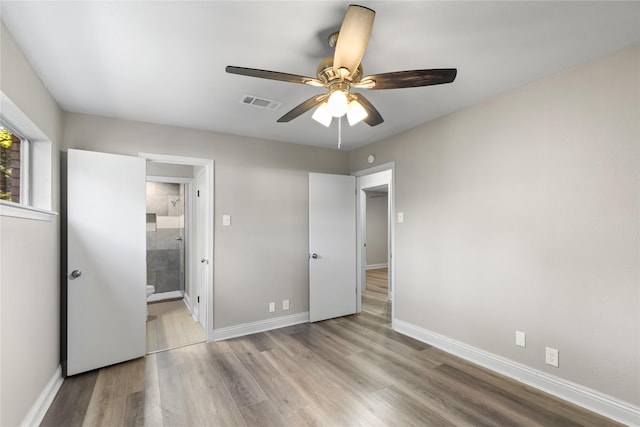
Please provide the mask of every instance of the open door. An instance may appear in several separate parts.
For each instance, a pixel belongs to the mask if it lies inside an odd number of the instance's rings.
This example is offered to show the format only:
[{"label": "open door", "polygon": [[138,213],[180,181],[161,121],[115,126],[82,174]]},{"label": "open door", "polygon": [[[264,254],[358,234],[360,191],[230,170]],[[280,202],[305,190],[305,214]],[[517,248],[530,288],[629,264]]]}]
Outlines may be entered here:
[{"label": "open door", "polygon": [[144,356],[145,350],[146,290],[145,159],[141,158],[69,149],[67,156],[67,249],[66,294],[67,298],[66,375],[72,375]]},{"label": "open door", "polygon": [[205,305],[203,300],[201,305],[200,298],[206,296],[205,288],[207,281],[209,258],[207,252],[207,237],[208,233],[206,219],[207,212],[205,192],[206,184],[206,172],[204,167],[200,167],[196,172],[194,200],[196,204],[196,228],[197,232],[196,239],[196,257],[199,261],[196,273],[196,278],[195,295],[192,295],[192,307],[195,309],[191,312],[206,331]]},{"label": "open door", "polygon": [[356,194],[355,177],[351,176],[309,173],[309,275],[310,321],[313,322],[355,313],[357,308],[356,217]]}]

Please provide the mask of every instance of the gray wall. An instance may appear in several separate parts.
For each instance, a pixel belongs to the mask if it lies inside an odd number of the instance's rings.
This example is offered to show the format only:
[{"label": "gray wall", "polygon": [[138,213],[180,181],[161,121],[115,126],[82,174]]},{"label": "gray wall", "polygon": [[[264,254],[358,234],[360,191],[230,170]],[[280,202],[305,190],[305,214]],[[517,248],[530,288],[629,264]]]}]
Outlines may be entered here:
[{"label": "gray wall", "polygon": [[[49,222],[6,217],[0,217],[0,379],[0,425],[5,426],[19,425],[55,372],[59,364],[59,311],[60,307],[59,254],[59,218]],[[2,22],[0,24],[0,90],[52,140],[53,150],[51,186],[52,190],[52,210],[58,211],[59,165],[58,149],[62,131],[62,112],[29,64]]]},{"label": "gray wall", "polygon": [[[351,170],[366,169],[366,156],[374,152],[379,162],[396,161],[396,210],[404,212],[404,223],[396,225],[397,319],[635,404],[640,404],[640,234],[639,230],[640,46],[635,46],[426,124],[394,138],[351,152]],[[544,364],[544,346],[560,349],[560,368],[554,368]],[[514,330],[527,332],[527,348],[515,347]]]},{"label": "gray wall", "polygon": [[[214,328],[219,328],[267,319],[273,317],[308,311],[308,172],[348,173],[349,157],[347,152],[221,134],[76,114],[65,114],[64,149],[73,148],[132,155],[143,152],[215,159],[215,191],[214,314]],[[222,214],[232,215],[231,227],[221,227]],[[290,311],[282,313],[281,300],[290,298]],[[276,313],[268,313],[268,304],[272,301],[278,301]]]},{"label": "gray wall", "polygon": [[373,195],[367,194],[366,217],[366,266],[378,264],[387,264],[388,260],[387,256],[388,246],[388,197],[375,193]]}]

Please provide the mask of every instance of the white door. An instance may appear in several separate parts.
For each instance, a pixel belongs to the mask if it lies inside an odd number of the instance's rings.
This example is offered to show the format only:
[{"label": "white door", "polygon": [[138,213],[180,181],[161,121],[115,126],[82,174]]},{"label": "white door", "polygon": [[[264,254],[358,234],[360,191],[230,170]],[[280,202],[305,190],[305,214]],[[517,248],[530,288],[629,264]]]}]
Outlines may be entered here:
[{"label": "white door", "polygon": [[356,208],[355,177],[351,176],[309,173],[309,275],[310,321],[313,322],[355,313],[357,305],[356,274],[357,269],[356,256]]},{"label": "white door", "polygon": [[145,352],[146,310],[146,276],[145,159],[141,158],[69,149],[67,158],[67,370],[68,376],[144,356]]},{"label": "white door", "polygon": [[191,297],[196,301],[192,301],[192,306],[194,307],[193,314],[206,331],[206,322],[205,315],[204,304],[205,288],[207,281],[208,265],[209,261],[207,251],[207,238],[208,234],[206,218],[206,206],[207,196],[204,192],[206,188],[206,169],[202,166],[196,175],[195,186],[196,192],[195,196],[196,204],[196,230],[197,234],[196,241],[196,245],[198,265],[196,273],[196,295]]}]

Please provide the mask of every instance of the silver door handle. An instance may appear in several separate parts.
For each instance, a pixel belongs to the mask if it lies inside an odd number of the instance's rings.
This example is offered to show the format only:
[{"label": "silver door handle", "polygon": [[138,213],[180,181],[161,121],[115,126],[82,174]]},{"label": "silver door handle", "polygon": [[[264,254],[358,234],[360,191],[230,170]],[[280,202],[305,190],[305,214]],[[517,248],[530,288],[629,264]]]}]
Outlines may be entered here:
[{"label": "silver door handle", "polygon": [[81,274],[82,274],[80,270],[73,270],[70,275],[72,279],[75,279],[81,276]]},{"label": "silver door handle", "polygon": [[183,237],[181,236],[179,237],[178,237],[174,240],[181,241],[183,240]]},{"label": "silver door handle", "polygon": [[310,258],[317,259],[319,257],[316,253],[312,253],[314,254],[311,254]]},{"label": "silver door handle", "polygon": [[208,261],[204,258],[202,258],[201,261],[201,263],[205,263]]}]

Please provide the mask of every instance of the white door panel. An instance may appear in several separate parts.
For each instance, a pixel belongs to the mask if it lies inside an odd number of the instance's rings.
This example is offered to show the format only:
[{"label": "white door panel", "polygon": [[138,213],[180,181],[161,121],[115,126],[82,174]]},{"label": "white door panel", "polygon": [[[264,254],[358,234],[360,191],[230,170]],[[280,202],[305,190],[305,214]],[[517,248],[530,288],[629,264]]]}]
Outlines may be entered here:
[{"label": "white door panel", "polygon": [[[194,297],[193,305],[195,309],[193,313],[200,323],[206,331],[205,305],[204,302],[205,288],[207,281],[208,264],[209,262],[207,251],[207,237],[208,233],[206,221],[206,205],[207,195],[204,193],[206,188],[206,171],[204,167],[197,172],[196,179],[196,190],[195,194],[196,206],[196,219],[197,241],[196,241],[198,265],[196,275],[196,293]],[[203,304],[199,304],[201,296]]]},{"label": "white door panel", "polygon": [[356,210],[355,177],[351,176],[309,173],[309,263],[310,285],[309,289],[310,307],[310,321],[313,322],[356,313]]},{"label": "white door panel", "polygon": [[[145,160],[141,158],[69,149],[67,157],[67,243],[68,247],[67,278],[67,374],[72,375],[143,356],[145,352],[146,292]],[[79,277],[73,278],[71,273],[76,270],[80,272]]]}]

